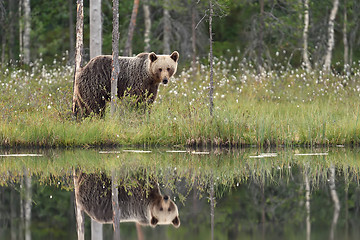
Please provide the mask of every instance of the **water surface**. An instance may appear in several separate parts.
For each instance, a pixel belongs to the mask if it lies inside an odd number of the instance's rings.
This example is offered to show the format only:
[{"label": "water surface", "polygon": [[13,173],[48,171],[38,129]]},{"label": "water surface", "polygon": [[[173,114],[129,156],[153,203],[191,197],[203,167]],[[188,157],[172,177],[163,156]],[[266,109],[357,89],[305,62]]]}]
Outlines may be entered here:
[{"label": "water surface", "polygon": [[[33,239],[77,239],[75,210],[74,175],[77,171],[88,174],[105,175],[113,182],[133,193],[139,189],[147,189],[152,183],[157,183],[163,196],[168,195],[178,208],[180,225],[177,229],[172,225],[142,226],[137,228],[134,222],[121,222],[120,228],[121,239],[163,239],[331,239],[360,239],[360,224],[359,220],[360,200],[359,190],[360,156],[358,149],[332,148],[334,149],[276,149],[264,151],[255,149],[194,151],[185,149],[104,149],[62,151],[58,150],[44,151],[36,150],[0,151],[0,239],[22,239],[26,234]],[[91,218],[85,213],[85,239],[91,239]],[[103,239],[112,239],[113,229],[111,224],[103,224]]]}]

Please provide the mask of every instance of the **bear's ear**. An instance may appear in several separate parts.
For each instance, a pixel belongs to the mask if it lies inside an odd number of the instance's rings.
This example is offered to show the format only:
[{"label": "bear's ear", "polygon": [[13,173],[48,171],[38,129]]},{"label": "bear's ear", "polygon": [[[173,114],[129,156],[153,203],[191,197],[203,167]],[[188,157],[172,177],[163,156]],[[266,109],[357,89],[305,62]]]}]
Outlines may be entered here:
[{"label": "bear's ear", "polygon": [[150,223],[151,226],[154,227],[157,225],[158,221],[158,219],[154,217],[152,217]]},{"label": "bear's ear", "polygon": [[177,216],[173,219],[172,223],[175,228],[178,228],[180,225],[180,221],[178,216]]},{"label": "bear's ear", "polygon": [[170,58],[174,60],[176,63],[179,57],[179,53],[176,51],[174,51],[170,56]]},{"label": "bear's ear", "polygon": [[154,52],[150,52],[152,53],[149,53],[149,58],[151,62],[152,62],[156,61],[158,57],[156,55]]}]

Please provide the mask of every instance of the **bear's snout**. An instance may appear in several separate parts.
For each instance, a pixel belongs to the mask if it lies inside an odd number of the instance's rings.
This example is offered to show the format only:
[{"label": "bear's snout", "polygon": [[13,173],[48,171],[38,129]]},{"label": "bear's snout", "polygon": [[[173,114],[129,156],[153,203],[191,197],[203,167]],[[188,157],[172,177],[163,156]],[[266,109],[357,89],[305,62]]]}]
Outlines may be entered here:
[{"label": "bear's snout", "polygon": [[166,78],[164,78],[162,82],[164,83],[162,84],[167,84],[168,83],[168,79]]},{"label": "bear's snout", "polygon": [[169,198],[166,194],[163,198],[166,202]]}]

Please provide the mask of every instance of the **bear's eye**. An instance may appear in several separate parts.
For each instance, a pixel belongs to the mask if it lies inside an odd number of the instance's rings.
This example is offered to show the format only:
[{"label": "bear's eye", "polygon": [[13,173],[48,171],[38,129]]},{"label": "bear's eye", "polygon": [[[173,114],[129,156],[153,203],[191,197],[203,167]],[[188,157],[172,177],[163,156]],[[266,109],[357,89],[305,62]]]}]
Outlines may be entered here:
[{"label": "bear's eye", "polygon": [[169,213],[171,210],[171,208],[168,208]]},{"label": "bear's eye", "polygon": [[167,68],[168,73],[170,70],[170,68]]},{"label": "bear's eye", "polygon": [[163,211],[163,209],[164,208],[160,207],[160,211]]},{"label": "bear's eye", "polygon": [[162,72],[162,68],[159,68],[159,71]]}]

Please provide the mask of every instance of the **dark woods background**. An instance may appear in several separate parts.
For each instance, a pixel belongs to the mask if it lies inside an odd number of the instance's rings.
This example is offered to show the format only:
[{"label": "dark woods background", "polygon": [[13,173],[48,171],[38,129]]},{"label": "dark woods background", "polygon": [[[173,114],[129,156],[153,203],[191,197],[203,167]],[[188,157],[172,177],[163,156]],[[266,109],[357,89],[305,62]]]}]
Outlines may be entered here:
[{"label": "dark woods background", "polygon": [[[213,22],[214,55],[218,57],[222,56],[226,57],[233,56],[239,59],[256,63],[260,61],[266,69],[274,69],[279,62],[296,67],[301,66],[302,58],[304,19],[304,0],[214,0],[215,16]],[[144,40],[145,22],[143,5],[148,3],[150,11],[151,28],[150,33],[150,50],[160,54],[165,52],[164,47],[170,45],[170,50],[179,50],[182,64],[189,61],[194,57],[206,57],[208,53],[208,0],[141,0],[136,19],[136,24],[132,44],[132,53],[136,54],[144,51],[145,45]],[[76,14],[76,0],[30,0],[30,6],[30,62],[41,61],[46,64],[56,61],[71,63],[74,55]],[[27,47],[24,43],[26,2],[29,0],[0,0],[0,50],[2,67],[8,63],[23,64],[23,57]],[[359,47],[360,43],[359,30],[360,0],[340,0],[334,26],[335,32],[335,46],[333,50],[332,68],[341,73],[345,61],[344,56],[344,41],[347,41],[348,52],[347,61],[352,63],[358,59],[360,55]],[[334,0],[309,0],[309,26],[308,39],[310,60],[315,67],[323,64],[328,42],[328,30],[329,16],[334,3]],[[111,54],[112,28],[112,0],[102,0],[102,54]],[[134,2],[133,0],[121,0],[119,8],[120,20],[120,55],[122,55],[128,35],[128,29]],[[89,58],[89,1],[84,1],[84,56],[86,62]],[[164,38],[164,34],[168,34],[170,38]],[[192,44],[193,38],[195,42],[195,50]]]}]

